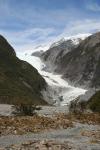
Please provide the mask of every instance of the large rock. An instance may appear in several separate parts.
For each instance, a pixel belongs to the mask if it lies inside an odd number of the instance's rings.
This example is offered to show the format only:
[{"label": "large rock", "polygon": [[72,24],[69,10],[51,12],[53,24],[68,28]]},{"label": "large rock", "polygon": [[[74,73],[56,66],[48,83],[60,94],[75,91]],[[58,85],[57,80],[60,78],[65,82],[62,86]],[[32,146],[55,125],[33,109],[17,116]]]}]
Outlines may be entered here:
[{"label": "large rock", "polygon": [[4,37],[0,36],[0,103],[8,103],[12,104],[19,103],[25,103],[42,104],[46,104],[46,103],[43,99],[41,92],[46,87],[46,83],[45,81],[35,68],[26,62],[21,60],[16,57],[16,54],[14,50],[7,41]]}]

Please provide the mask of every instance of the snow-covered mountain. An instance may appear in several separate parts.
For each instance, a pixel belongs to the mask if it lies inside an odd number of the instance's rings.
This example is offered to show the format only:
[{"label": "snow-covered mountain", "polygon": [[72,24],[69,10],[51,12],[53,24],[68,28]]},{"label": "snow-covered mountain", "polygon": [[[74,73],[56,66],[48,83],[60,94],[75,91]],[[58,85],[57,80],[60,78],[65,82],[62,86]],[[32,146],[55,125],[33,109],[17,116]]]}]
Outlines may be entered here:
[{"label": "snow-covered mountain", "polygon": [[[28,52],[26,56],[25,53],[19,53],[17,54],[19,58],[28,62],[36,68],[37,68],[38,71],[46,81],[48,85],[46,89],[47,90],[42,91],[42,93],[44,97],[44,99],[50,103],[51,104],[55,103],[55,105],[65,105],[69,104],[69,102],[73,100],[79,96],[80,95],[84,94],[87,91],[84,89],[75,87],[68,84],[68,82],[63,79],[61,74],[56,74],[51,71],[50,66],[49,66],[38,57],[34,55],[33,56],[31,52]],[[56,47],[57,49],[60,54],[61,49],[65,51],[66,48],[66,52],[65,53],[72,50],[76,46],[71,39],[67,39],[69,40],[61,40],[58,45],[57,43],[55,47],[54,43],[45,53],[49,51],[51,48],[53,51],[54,52]],[[38,51],[39,53],[39,48],[38,46],[35,50],[37,49],[37,51],[35,51],[35,55]],[[55,54],[56,56],[57,51],[56,50]],[[53,60],[54,59],[53,57],[52,55]]]},{"label": "snow-covered mountain", "polygon": [[76,45],[80,43],[80,41],[84,40],[86,38],[92,34],[88,33],[85,33],[87,34],[79,34],[71,36],[64,37],[57,41],[52,44],[51,44],[50,48],[52,48],[56,46],[58,46],[64,42],[68,40],[71,40],[73,43],[74,44]]},{"label": "snow-covered mountain", "polygon": [[49,71],[55,71],[58,65],[58,64],[65,55],[69,52],[73,50],[78,46],[80,42],[89,36],[91,34],[79,34],[75,36],[65,37],[58,41],[53,43],[48,50],[41,54],[43,55],[41,57],[46,64],[47,65],[47,69],[49,69]]},{"label": "snow-covered mountain", "polygon": [[92,35],[88,34],[84,34],[71,37],[71,40],[70,37],[65,38],[68,40],[66,40],[64,39],[57,43],[54,43],[53,46],[50,47],[49,50],[43,53],[42,56],[43,61],[45,62],[48,67],[46,68],[49,68],[54,72],[63,74],[63,77],[68,81],[76,86],[80,86],[88,88],[94,87],[99,88],[100,86],[100,78],[99,80],[100,73],[99,69],[100,65],[100,32],[99,32]]},{"label": "snow-covered mountain", "polygon": [[79,44],[82,40],[85,40],[88,36],[92,35],[90,33],[86,33],[84,34],[79,34],[67,37],[65,37],[65,40],[71,39],[75,45]]},{"label": "snow-covered mountain", "polygon": [[35,51],[40,51],[42,50],[44,51],[48,50],[49,46],[49,44],[45,45],[38,45],[33,48],[35,53]]},{"label": "snow-covered mountain", "polygon": [[79,44],[78,46],[61,58],[57,65],[58,65],[56,71],[62,73],[64,78],[66,78],[66,80],[70,80],[76,86],[82,86],[92,88],[90,87],[95,87],[96,89],[100,88],[100,54],[100,32],[98,32],[88,37]]}]

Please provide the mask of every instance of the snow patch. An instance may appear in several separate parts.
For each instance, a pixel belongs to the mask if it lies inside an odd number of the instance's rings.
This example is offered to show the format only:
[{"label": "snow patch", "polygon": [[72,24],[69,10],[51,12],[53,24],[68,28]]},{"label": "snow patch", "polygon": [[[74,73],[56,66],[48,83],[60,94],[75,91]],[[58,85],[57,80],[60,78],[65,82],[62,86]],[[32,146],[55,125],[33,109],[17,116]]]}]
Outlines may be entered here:
[{"label": "snow patch", "polygon": [[85,34],[79,34],[71,36],[67,37],[69,36],[63,38],[58,41],[53,43],[50,47],[51,48],[57,46],[58,46],[65,41],[70,40],[72,40],[73,44],[77,45],[77,43],[78,45],[80,41],[85,39],[86,38],[92,34],[87,33]]}]

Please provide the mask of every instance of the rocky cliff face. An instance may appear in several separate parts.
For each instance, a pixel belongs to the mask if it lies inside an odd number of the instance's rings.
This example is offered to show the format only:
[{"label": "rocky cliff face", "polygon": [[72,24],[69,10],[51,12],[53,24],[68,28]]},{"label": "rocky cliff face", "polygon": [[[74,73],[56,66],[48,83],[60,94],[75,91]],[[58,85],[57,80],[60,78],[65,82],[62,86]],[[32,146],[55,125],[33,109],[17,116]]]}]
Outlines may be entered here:
[{"label": "rocky cliff face", "polygon": [[58,67],[56,71],[61,72],[62,72],[64,78],[68,79],[76,85],[84,85],[86,87],[94,87],[99,88],[100,86],[100,32],[95,34],[91,36],[90,36],[80,43],[79,46],[72,51],[71,51],[65,55],[63,57],[60,62],[59,61]]},{"label": "rocky cliff face", "polygon": [[64,56],[70,51],[72,51],[76,46],[72,40],[62,40],[56,43],[53,43],[49,49],[45,52],[43,53],[41,57],[48,67],[46,68],[51,68],[52,71],[55,71],[56,67],[57,69],[58,64],[63,57]]},{"label": "rocky cliff face", "polygon": [[0,103],[7,103],[11,104],[20,103],[25,103],[42,104],[46,104],[46,103],[43,99],[41,92],[46,87],[46,83],[45,81],[35,68],[26,62],[21,60],[16,57],[16,54],[14,50],[9,44],[4,37],[0,36]]},{"label": "rocky cliff face", "polygon": [[47,64],[51,65],[55,72],[62,74],[65,79],[76,86],[92,87],[99,88],[100,86],[100,32],[86,38],[85,40],[79,41],[81,42],[77,45],[74,44],[72,40],[64,41],[58,45],[56,46],[51,47],[48,51],[43,54],[42,57],[45,61]]}]

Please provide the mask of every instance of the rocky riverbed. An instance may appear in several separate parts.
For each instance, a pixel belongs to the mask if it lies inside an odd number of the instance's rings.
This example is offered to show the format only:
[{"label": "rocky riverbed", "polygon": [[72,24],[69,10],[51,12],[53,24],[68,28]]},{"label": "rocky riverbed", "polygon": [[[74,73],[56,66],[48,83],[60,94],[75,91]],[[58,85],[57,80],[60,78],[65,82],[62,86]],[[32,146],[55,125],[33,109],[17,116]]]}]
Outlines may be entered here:
[{"label": "rocky riverbed", "polygon": [[76,126],[72,128],[64,129],[53,130],[39,133],[33,133],[22,135],[9,135],[0,137],[0,145],[2,149],[7,150],[67,150],[71,149],[72,150],[99,150],[100,146],[100,135],[99,126],[95,125],[96,126],[90,125],[76,124]]},{"label": "rocky riverbed", "polygon": [[47,117],[36,115],[31,117],[25,116],[20,117],[8,116],[1,116],[0,119],[0,145],[1,149],[0,150],[65,150],[69,149],[76,150],[99,150],[100,146],[100,114],[88,113],[90,114],[76,114],[78,115],[72,114],[59,113],[49,117]]}]

